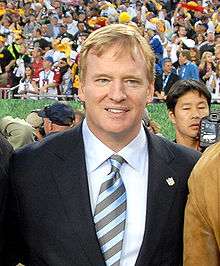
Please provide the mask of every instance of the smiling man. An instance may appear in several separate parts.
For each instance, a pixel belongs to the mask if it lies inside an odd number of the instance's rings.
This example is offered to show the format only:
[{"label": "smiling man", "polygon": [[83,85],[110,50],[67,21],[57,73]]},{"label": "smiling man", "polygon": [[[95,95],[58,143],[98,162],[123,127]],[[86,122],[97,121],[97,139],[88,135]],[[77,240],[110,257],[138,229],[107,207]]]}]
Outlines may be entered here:
[{"label": "smiling man", "polygon": [[154,79],[154,55],[147,42],[135,26],[113,24],[94,31],[83,44],[80,54],[80,82],[79,96],[85,105],[86,117],[79,126],[47,138],[42,142],[19,151],[14,154],[10,175],[11,186],[9,195],[10,199],[7,209],[9,213],[6,230],[8,238],[4,254],[8,264],[21,261],[26,265],[45,265],[56,266],[60,265],[81,266],[125,266],[180,265],[182,260],[182,243],[184,208],[187,196],[187,180],[192,168],[199,157],[198,153],[175,144],[151,133],[143,126],[142,119],[146,105],[152,100]]},{"label": "smiling man", "polygon": [[196,80],[180,80],[173,85],[168,93],[166,101],[169,112],[169,117],[173,124],[175,128],[176,132],[176,142],[183,145],[194,149],[199,150],[199,136],[200,122],[202,118],[209,115],[210,108],[211,102],[211,95],[204,83]]}]

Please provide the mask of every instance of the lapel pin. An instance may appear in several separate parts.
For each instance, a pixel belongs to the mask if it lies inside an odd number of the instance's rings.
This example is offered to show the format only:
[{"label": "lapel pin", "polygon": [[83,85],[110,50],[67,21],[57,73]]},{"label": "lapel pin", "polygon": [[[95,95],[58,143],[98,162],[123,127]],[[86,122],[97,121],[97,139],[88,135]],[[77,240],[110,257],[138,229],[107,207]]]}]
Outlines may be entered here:
[{"label": "lapel pin", "polygon": [[173,186],[175,183],[174,179],[171,177],[169,178],[167,178],[166,181],[169,186]]}]

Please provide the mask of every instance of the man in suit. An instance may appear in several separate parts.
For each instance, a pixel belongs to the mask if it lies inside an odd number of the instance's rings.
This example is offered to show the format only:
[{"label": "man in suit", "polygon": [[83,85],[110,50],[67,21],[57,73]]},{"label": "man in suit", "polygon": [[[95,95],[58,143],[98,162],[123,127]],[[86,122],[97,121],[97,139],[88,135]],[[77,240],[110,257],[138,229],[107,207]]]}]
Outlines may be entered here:
[{"label": "man in suit", "polygon": [[25,148],[15,153],[12,161],[10,175],[10,191],[7,210],[6,229],[7,243],[5,247],[5,265],[13,265],[19,261],[27,265],[105,266],[116,265],[125,266],[180,265],[182,261],[182,241],[184,209],[187,196],[187,179],[195,163],[199,157],[199,153],[180,146],[158,136],[150,134],[143,126],[142,119],[146,105],[152,100],[153,92],[155,56],[145,39],[133,25],[113,24],[94,31],[83,44],[80,56],[80,84],[79,97],[85,103],[86,117],[79,126],[47,138],[41,142]]},{"label": "man in suit", "polygon": [[3,224],[5,208],[6,199],[7,191],[7,178],[8,172],[9,160],[12,154],[13,150],[12,146],[10,145],[1,133],[0,134],[0,236],[1,234],[0,241],[0,265],[2,265],[1,260],[1,259],[3,255],[3,244],[4,238],[2,237],[3,235]]},{"label": "man in suit", "polygon": [[165,58],[163,61],[163,73],[161,74],[157,74],[155,80],[155,94],[159,101],[163,101],[166,99],[166,95],[167,95],[172,85],[178,80],[179,80],[179,76],[173,72],[173,68],[171,59],[169,58]]}]

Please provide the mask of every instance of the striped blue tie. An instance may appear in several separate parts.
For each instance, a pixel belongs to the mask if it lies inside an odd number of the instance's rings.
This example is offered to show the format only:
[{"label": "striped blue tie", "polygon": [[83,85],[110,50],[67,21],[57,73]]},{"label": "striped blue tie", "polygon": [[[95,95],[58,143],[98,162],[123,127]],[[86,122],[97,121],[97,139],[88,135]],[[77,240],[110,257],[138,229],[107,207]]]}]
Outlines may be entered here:
[{"label": "striped blue tie", "polygon": [[121,156],[117,155],[110,156],[110,159],[112,168],[110,173],[105,179],[105,180],[101,186],[95,210],[94,219],[97,235],[105,261],[107,266],[120,266],[120,259],[122,250],[122,246],[124,234],[126,217],[126,205],[127,207],[126,191],[121,177],[119,171],[122,164],[124,160]]}]

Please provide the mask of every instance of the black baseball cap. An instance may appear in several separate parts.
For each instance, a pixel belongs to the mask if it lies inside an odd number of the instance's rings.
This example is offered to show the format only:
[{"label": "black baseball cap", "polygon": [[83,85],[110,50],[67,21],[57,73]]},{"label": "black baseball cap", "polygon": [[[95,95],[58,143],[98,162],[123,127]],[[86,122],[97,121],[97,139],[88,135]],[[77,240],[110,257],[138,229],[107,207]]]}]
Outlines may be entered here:
[{"label": "black baseball cap", "polygon": [[49,106],[47,106],[38,112],[38,115],[43,118],[47,118],[52,122],[58,125],[64,126],[68,126],[72,124],[75,119],[75,115],[73,110],[72,107],[69,106],[65,104],[57,102]]}]

